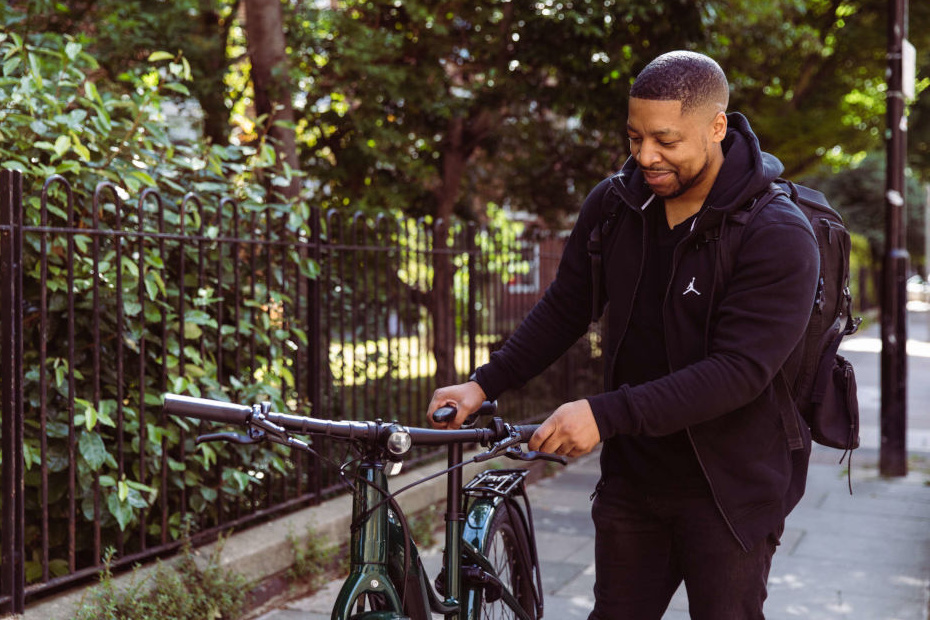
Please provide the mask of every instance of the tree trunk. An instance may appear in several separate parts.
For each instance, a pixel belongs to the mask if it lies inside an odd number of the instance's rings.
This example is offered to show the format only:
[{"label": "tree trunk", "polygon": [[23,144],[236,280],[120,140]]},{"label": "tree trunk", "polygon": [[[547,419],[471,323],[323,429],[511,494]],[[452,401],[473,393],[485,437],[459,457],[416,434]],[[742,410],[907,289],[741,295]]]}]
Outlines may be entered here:
[{"label": "tree trunk", "polygon": [[454,269],[452,258],[446,250],[454,207],[465,171],[467,157],[463,140],[465,121],[461,118],[454,118],[449,125],[448,144],[443,154],[443,179],[437,190],[437,209],[434,233],[432,306],[435,335],[433,349],[436,365],[436,385],[448,385],[457,381],[455,365],[455,303],[453,291]]},{"label": "tree trunk", "polygon": [[[251,73],[255,97],[256,114],[260,117],[265,117],[263,125],[271,138],[277,155],[276,166],[279,171],[283,171],[285,162],[294,172],[299,169],[294,128],[294,113],[289,84],[282,7],[281,0],[245,0],[248,51],[252,67]],[[275,191],[285,200],[295,198],[299,192],[299,182],[295,176],[287,187],[275,186]]]},{"label": "tree trunk", "polygon": [[201,0],[197,27],[185,49],[185,53],[191,63],[194,77],[191,87],[191,92],[199,102],[204,115],[204,135],[212,144],[227,145],[229,140],[229,111],[225,105],[226,91],[224,80],[227,68],[226,52],[230,23],[234,21],[232,16],[224,23],[219,14],[216,0]]},{"label": "tree trunk", "polygon": [[[298,201],[300,194],[299,161],[296,147],[295,118],[290,85],[283,17],[282,0],[244,0],[248,54],[250,58],[255,110],[276,153],[275,170],[284,176],[286,166],[293,172],[288,185],[271,184],[271,179],[263,179],[269,199],[287,203]],[[295,304],[286,310],[296,309],[308,319],[311,342],[297,352],[298,366],[295,379],[317,413],[328,405],[324,402],[325,386],[331,384],[332,378],[326,354],[320,355],[323,338],[320,327],[322,309],[317,285],[310,278],[298,277]],[[272,224],[281,237],[297,234],[287,226],[286,218]],[[312,258],[310,248],[303,243],[298,251],[302,261]],[[314,219],[308,224],[314,231],[315,243],[319,243],[318,219]],[[300,324],[303,320],[296,317],[296,323]]]}]

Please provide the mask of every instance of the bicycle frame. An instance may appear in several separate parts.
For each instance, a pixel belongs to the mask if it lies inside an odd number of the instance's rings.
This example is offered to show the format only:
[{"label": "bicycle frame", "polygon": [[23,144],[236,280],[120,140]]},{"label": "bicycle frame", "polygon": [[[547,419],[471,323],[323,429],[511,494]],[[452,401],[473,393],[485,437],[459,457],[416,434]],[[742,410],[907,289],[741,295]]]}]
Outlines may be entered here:
[{"label": "bicycle frame", "polygon": [[[465,565],[476,567],[481,574],[497,579],[496,571],[484,554],[489,540],[489,525],[494,515],[511,496],[476,487],[463,493],[461,468],[456,468],[447,473],[447,503],[442,580],[443,600],[437,597],[420,562],[418,550],[384,500],[388,493],[388,485],[383,462],[371,458],[360,465],[359,477],[364,481],[357,485],[353,497],[353,528],[350,545],[351,572],[344,582],[333,607],[332,620],[347,620],[353,616],[353,608],[360,597],[371,595],[383,597],[387,610],[369,611],[353,618],[359,620],[416,618],[418,612],[428,619],[430,609],[442,613],[450,620],[479,620],[480,585],[463,585],[462,573]],[[503,587],[500,598],[514,611],[516,617],[527,620],[531,617],[521,606],[512,592]],[[462,444],[448,445],[448,464],[450,468],[462,463]],[[405,558],[405,574],[392,577],[389,571],[390,558]],[[519,526],[531,537],[526,511],[516,502],[512,502],[520,519]],[[518,477],[521,494],[525,471],[505,470],[507,474]],[[403,585],[393,582],[399,577],[405,580]],[[405,602],[412,615],[405,615]],[[539,566],[533,556],[533,566]]]},{"label": "bicycle frame", "polygon": [[382,612],[372,612],[365,617],[403,618],[401,597],[387,572],[388,550],[388,511],[386,503],[379,505],[387,491],[387,478],[382,465],[368,462],[360,466],[360,477],[364,482],[356,486],[353,496],[353,525],[359,520],[370,507],[375,507],[359,527],[353,527],[350,543],[351,570],[334,604],[332,618],[336,620],[348,619],[358,598],[368,593],[387,597],[388,604],[398,613],[386,615]]},{"label": "bicycle frame", "polygon": [[[269,403],[250,406],[166,393],[163,410],[168,414],[245,427],[249,433],[221,432],[198,436],[198,441],[226,441],[243,444],[267,441],[315,453],[308,443],[291,435],[326,436],[353,443],[363,455],[353,484],[353,514],[350,547],[351,569],[333,607],[332,620],[397,620],[402,619],[429,620],[431,611],[452,620],[480,620],[483,603],[503,603],[521,620],[532,620],[542,614],[542,592],[529,504],[524,487],[524,471],[489,470],[462,487],[463,443],[477,442],[488,449],[468,461],[479,462],[503,455],[521,460],[545,459],[565,463],[564,457],[519,449],[519,444],[529,442],[536,425],[510,426],[496,416],[488,427],[447,430],[402,427],[396,423],[327,420],[272,412]],[[439,595],[429,583],[402,512],[388,490],[386,467],[399,463],[413,445],[446,445],[448,450],[447,487],[444,565],[436,585]],[[499,549],[510,577],[505,585],[487,556],[490,548]]]},{"label": "bicycle frame", "polygon": [[[524,560],[534,568],[537,580],[536,591],[539,597],[537,612],[542,615],[542,591],[539,579],[535,540],[528,503],[521,504],[515,500],[517,496],[525,497],[524,481],[528,473],[525,469],[505,469],[500,470],[488,470],[475,477],[464,489],[467,502],[466,518],[460,540],[463,558],[482,571],[497,576],[486,555],[491,543],[491,524],[496,513],[501,510],[510,510],[509,514],[518,521],[513,526],[521,529],[527,537],[528,550],[532,555]],[[480,588],[468,588],[465,594],[464,616],[468,620],[479,620],[478,608]],[[515,613],[518,618],[525,619],[530,617],[511,591],[505,588],[501,592],[501,598]]]}]

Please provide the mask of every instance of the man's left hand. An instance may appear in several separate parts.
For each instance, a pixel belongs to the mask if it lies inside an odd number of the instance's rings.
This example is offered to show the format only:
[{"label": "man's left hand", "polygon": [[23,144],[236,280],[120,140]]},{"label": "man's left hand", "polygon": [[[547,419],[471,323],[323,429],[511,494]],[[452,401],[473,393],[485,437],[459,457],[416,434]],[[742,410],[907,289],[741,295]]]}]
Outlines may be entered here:
[{"label": "man's left hand", "polygon": [[530,449],[572,457],[577,457],[588,453],[593,450],[600,441],[600,435],[589,402],[583,399],[564,404],[557,409],[542,423],[529,442]]}]

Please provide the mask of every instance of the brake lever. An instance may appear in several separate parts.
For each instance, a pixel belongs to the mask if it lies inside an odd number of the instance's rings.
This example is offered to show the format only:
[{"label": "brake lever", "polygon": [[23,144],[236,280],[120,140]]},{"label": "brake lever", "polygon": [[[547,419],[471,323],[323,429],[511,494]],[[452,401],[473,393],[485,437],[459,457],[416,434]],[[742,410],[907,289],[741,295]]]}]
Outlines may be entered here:
[{"label": "brake lever", "polygon": [[519,445],[521,438],[515,434],[491,445],[485,452],[474,457],[475,463],[486,461],[501,455],[506,455],[508,451],[513,450],[519,451]]},{"label": "brake lever", "polygon": [[259,443],[264,439],[264,433],[259,432],[252,434],[244,435],[232,432],[224,432],[201,435],[196,438],[195,444],[200,445],[201,443],[221,441],[243,445]]}]

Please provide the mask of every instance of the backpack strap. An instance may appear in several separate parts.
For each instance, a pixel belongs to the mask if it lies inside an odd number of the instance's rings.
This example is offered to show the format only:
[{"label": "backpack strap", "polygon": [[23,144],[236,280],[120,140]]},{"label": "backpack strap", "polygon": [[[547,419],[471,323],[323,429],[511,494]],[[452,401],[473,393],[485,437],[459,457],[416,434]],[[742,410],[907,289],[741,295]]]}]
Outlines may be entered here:
[{"label": "backpack strap", "polygon": [[[721,242],[718,246],[718,258],[720,265],[722,281],[727,283],[733,274],[733,258],[738,252],[742,243],[742,235],[759,212],[780,195],[792,200],[791,194],[774,181],[767,189],[744,208],[722,219],[720,231]],[[793,409],[782,409],[781,415],[790,450],[799,450],[804,446],[798,418]],[[787,378],[782,367],[778,372],[773,383],[774,388],[793,402],[794,398]],[[726,226],[727,220],[740,225],[737,226]]]},{"label": "backpack strap", "polygon": [[[774,181],[763,193],[755,198],[745,207],[727,215],[721,222],[720,239],[726,238],[727,245],[725,250],[719,251],[718,256],[720,260],[722,277],[724,282],[730,279],[733,269],[732,257],[736,255],[741,245],[743,233],[761,210],[779,195],[783,195],[791,199],[790,195]],[[739,225],[735,227],[726,226],[727,220]],[[734,232],[725,235],[725,231],[731,231],[735,228]]]},{"label": "backpack strap", "polygon": [[601,207],[602,219],[590,232],[587,247],[591,265],[592,287],[592,313],[591,322],[597,322],[599,315],[599,309],[604,302],[603,279],[603,254],[604,240],[610,233],[619,216],[621,206],[620,199],[609,185],[601,198]]}]

